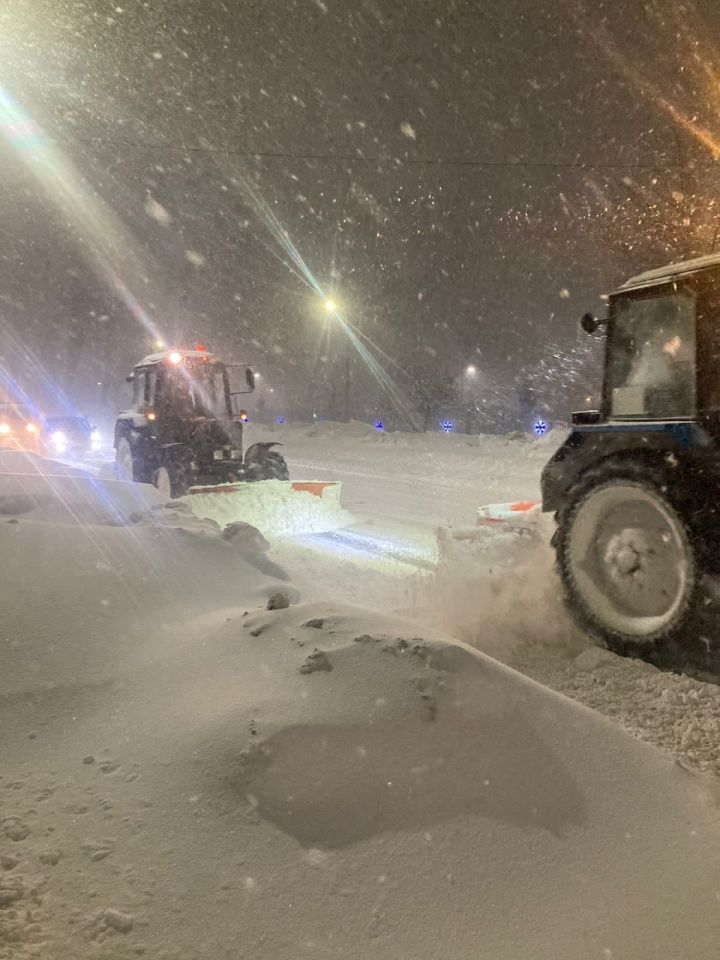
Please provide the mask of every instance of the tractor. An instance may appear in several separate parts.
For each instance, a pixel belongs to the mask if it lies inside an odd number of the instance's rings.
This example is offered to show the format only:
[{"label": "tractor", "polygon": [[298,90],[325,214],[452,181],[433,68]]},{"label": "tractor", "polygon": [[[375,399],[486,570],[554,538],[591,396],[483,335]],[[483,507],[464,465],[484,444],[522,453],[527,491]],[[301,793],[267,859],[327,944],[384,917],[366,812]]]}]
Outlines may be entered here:
[{"label": "tractor", "polygon": [[243,424],[247,417],[237,406],[239,396],[254,391],[255,377],[250,367],[244,368],[243,389],[233,391],[232,374],[243,365],[225,363],[201,346],[193,350],[170,350],[150,355],[137,364],[127,379],[134,387],[131,407],[119,414],[115,428],[116,473],[120,478],[153,484],[168,498],[183,496],[193,486],[273,479],[288,480],[287,462],[274,448],[277,443],[255,443],[243,454]]},{"label": "tractor", "polygon": [[556,517],[553,545],[568,607],[581,627],[607,648],[626,655],[654,658],[661,649],[682,649],[697,633],[700,615],[712,601],[711,585],[720,569],[720,530],[718,510],[720,487],[720,256],[714,255],[657,268],[631,278],[610,296],[606,318],[585,314],[581,325],[591,335],[604,334],[605,357],[601,409],[573,413],[570,434],[545,467],[542,476],[542,508]]}]

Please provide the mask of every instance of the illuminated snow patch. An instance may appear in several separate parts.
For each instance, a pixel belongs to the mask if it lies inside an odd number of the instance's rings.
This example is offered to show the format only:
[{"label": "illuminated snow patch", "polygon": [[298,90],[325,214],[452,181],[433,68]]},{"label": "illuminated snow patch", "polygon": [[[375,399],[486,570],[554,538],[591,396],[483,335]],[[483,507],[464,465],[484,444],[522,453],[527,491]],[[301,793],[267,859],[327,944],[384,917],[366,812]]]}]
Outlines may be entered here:
[{"label": "illuminated snow patch", "polygon": [[185,500],[198,518],[214,520],[221,528],[232,522],[242,521],[251,524],[268,537],[283,538],[309,533],[322,533],[348,526],[354,522],[353,515],[341,507],[331,490],[322,498],[305,491],[294,491],[288,482],[271,480],[261,482],[237,484],[232,492],[191,494]]}]

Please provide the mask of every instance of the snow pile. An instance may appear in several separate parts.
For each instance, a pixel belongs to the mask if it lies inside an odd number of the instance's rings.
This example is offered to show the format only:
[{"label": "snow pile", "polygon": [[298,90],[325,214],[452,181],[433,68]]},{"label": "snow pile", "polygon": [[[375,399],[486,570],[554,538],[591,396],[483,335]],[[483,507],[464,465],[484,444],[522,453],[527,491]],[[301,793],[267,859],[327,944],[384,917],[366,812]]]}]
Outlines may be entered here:
[{"label": "snow pile", "polygon": [[249,522],[269,538],[285,538],[303,534],[322,533],[351,525],[355,517],[342,507],[331,489],[322,498],[306,491],[295,491],[288,482],[272,480],[255,483],[237,484],[231,492],[192,494],[183,499],[197,517],[212,520],[221,527],[234,522]]},{"label": "snow pile", "polygon": [[686,676],[664,672],[643,661],[622,659],[600,648],[590,647],[566,665],[536,659],[527,666],[529,673],[540,681],[612,719],[638,738],[661,748],[691,768],[720,777],[720,687],[713,683],[705,683]]},{"label": "snow pile", "polygon": [[720,830],[709,786],[603,720],[460,644],[410,623],[351,608],[320,603],[243,616],[240,610],[209,613],[177,629],[172,646],[147,632],[147,655],[118,676],[0,700],[6,794],[3,805],[0,944],[25,960],[40,941],[53,960],[84,960],[94,956],[230,957],[238,942],[254,960],[296,960],[298,956],[389,957],[575,960],[581,955],[655,960],[660,942],[665,955],[702,960],[714,954],[717,932],[713,909],[720,880]]},{"label": "snow pile", "polygon": [[[285,573],[265,557],[255,537],[224,536],[217,527],[183,515],[172,508],[138,514],[138,523],[107,522],[105,500],[55,500],[25,514],[0,517],[0,555],[13,561],[3,564],[0,692],[91,682],[122,669],[132,660],[173,641],[170,627],[179,622],[191,623],[209,611],[261,602],[278,589],[290,590]],[[105,488],[102,484],[81,488],[83,494]],[[125,484],[133,492],[143,485]],[[52,523],[38,519],[44,515],[53,517]]]}]

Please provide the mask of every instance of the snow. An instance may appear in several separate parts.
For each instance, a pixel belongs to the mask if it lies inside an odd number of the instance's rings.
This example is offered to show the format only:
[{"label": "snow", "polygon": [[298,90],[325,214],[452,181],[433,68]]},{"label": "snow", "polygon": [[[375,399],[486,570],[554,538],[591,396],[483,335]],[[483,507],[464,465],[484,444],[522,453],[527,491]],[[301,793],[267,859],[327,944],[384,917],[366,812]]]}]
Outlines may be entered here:
[{"label": "snow", "polygon": [[[40,942],[55,960],[96,956],[100,947],[119,956],[230,957],[230,944],[242,943],[249,957],[290,959],[302,955],[459,957],[576,959],[579,942],[587,956],[655,957],[661,941],[667,954],[706,960],[715,946],[720,839],[711,787],[599,717],[433,630],[358,608],[321,602],[243,616],[248,590],[246,561],[213,587],[213,600],[231,605],[199,609],[195,599],[223,569],[216,556],[183,537],[182,553],[115,527],[77,538],[68,557],[68,537],[50,523],[0,525],[18,560],[18,583],[34,559],[45,558],[35,609],[17,603],[12,632],[27,639],[48,616],[50,633],[33,641],[41,669],[36,677],[16,669],[2,673],[3,775],[9,788],[3,808],[2,854],[9,858],[0,885],[11,907],[0,941],[22,959]],[[149,600],[159,582],[143,587],[144,575],[161,554],[177,561],[162,579],[175,587],[167,597],[159,590],[162,615]],[[90,561],[109,554],[113,571],[91,569]],[[21,660],[17,647],[2,656]]]},{"label": "snow", "polygon": [[187,249],[185,252],[185,257],[188,262],[197,267],[201,267],[205,265],[206,261],[205,256],[195,250]]},{"label": "snow", "polygon": [[322,498],[306,491],[294,491],[288,482],[274,480],[268,482],[236,484],[231,493],[198,493],[187,496],[185,501],[196,516],[214,521],[222,528],[230,523],[239,522],[251,523],[266,536],[282,539],[300,534],[322,533],[349,526],[355,521],[350,512],[342,508],[333,490],[326,491]]},{"label": "snow", "polygon": [[145,211],[147,215],[163,226],[167,226],[172,222],[172,218],[167,209],[154,198],[148,195],[145,205]]},{"label": "snow", "polygon": [[[717,783],[685,768],[720,774],[720,689],[591,648],[564,616],[553,577],[547,518],[533,511],[509,527],[472,527],[480,503],[537,497],[537,478],[555,439],[378,434],[364,425],[320,424],[249,431],[283,443],[294,479],[343,479],[344,525],[313,534],[283,532],[280,492],[260,483],[215,499],[233,518],[228,529],[192,514],[200,494],[167,504],[152,488],[103,479],[38,458],[0,462],[0,550],[5,558],[0,639],[0,958],[71,960],[142,955],[177,960],[247,956],[257,960],[294,960],[298,957],[477,957],[481,960],[678,957],[703,960],[714,955],[720,928],[720,834]],[[309,507],[296,492],[286,508]]]},{"label": "snow", "polygon": [[282,441],[293,477],[312,476],[343,481],[343,505],[357,517],[353,530],[303,542],[293,552],[287,544],[280,551],[304,597],[357,598],[358,582],[372,606],[430,623],[619,722],[628,732],[665,750],[692,769],[720,774],[720,739],[717,735],[720,687],[602,652],[577,630],[564,610],[549,543],[553,519],[542,514],[521,518],[518,528],[474,527],[477,509],[482,504],[539,497],[539,471],[565,435],[553,430],[542,438],[382,433],[365,424],[324,424],[250,427],[254,440],[269,434]]}]

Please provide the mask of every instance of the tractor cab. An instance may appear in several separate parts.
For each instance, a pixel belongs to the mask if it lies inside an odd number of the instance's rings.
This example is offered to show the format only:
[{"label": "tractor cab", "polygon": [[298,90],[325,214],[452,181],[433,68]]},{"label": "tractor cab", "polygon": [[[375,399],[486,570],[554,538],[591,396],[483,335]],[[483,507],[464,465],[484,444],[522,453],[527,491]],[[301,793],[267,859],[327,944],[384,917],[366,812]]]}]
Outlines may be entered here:
[{"label": "tractor cab", "polygon": [[175,350],[147,357],[136,366],[127,380],[133,384],[132,409],[150,416],[164,432],[176,421],[219,420],[229,424],[238,419],[242,420],[246,414],[237,407],[237,397],[254,390],[254,375],[249,367],[245,369],[245,385],[243,390],[233,390],[237,377],[238,365],[228,365],[204,350],[182,351]]},{"label": "tractor cab", "polygon": [[542,472],[543,510],[555,512],[558,526],[553,540],[569,606],[581,624],[606,645],[624,652],[644,650],[683,635],[696,611],[702,578],[710,566],[720,568],[720,524],[716,505],[720,488],[720,254],[653,269],[631,278],[610,296],[607,318],[584,315],[581,326],[590,334],[604,333],[605,355],[601,409],[573,413],[573,429]]},{"label": "tractor cab", "polygon": [[606,356],[602,415],[604,419],[665,420],[716,419],[720,405],[720,257],[711,256],[668,266],[633,277],[610,296],[608,318],[600,320],[587,313],[582,319],[582,326],[591,333],[604,326],[606,332]]},{"label": "tractor cab", "polygon": [[254,390],[255,380],[252,370],[244,365],[227,363],[200,347],[194,350],[171,350],[150,355],[136,365],[127,380],[133,385],[131,406],[119,415],[115,431],[117,473],[124,478],[153,483],[171,496],[183,495],[191,485],[266,479],[287,479],[287,467],[283,458],[271,449],[275,444],[253,444],[243,458],[243,423],[248,419],[237,398]]}]

